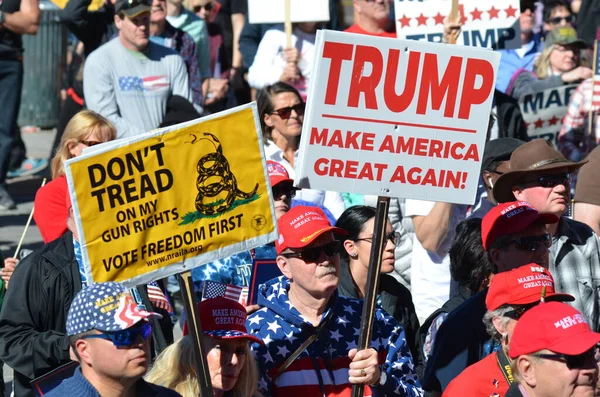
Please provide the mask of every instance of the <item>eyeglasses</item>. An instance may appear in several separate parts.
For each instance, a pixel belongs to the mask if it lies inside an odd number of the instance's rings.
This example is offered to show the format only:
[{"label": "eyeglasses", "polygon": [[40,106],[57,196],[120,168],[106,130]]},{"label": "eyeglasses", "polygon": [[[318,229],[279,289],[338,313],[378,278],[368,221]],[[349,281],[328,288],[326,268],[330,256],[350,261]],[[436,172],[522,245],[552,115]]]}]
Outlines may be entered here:
[{"label": "eyeglasses", "polygon": [[559,353],[551,354],[545,354],[541,353],[537,354],[533,354],[532,356],[541,358],[546,359],[564,362],[569,369],[577,369],[586,368],[586,364],[591,365],[595,365],[599,361],[596,357],[596,348],[593,348],[584,353],[577,355],[557,354]]},{"label": "eyeglasses", "polygon": [[315,262],[321,257],[321,253],[324,252],[328,257],[334,256],[339,254],[341,250],[341,242],[336,240],[321,246],[303,249],[302,251],[296,252],[284,253],[280,255],[287,257],[296,257],[302,259],[307,262]]},{"label": "eyeglasses", "polygon": [[541,187],[547,188],[554,187],[559,185],[563,185],[568,188],[570,187],[571,179],[571,175],[568,173],[564,174],[543,176],[536,179],[531,180],[522,182],[522,184],[533,184],[538,185]]},{"label": "eyeglasses", "polygon": [[90,147],[104,143],[105,142],[95,141],[80,140],[79,143],[81,143],[85,145],[86,146]]},{"label": "eyeglasses", "polygon": [[198,5],[193,7],[193,11],[194,13],[198,13],[204,8],[207,12],[211,12],[213,8],[213,6],[211,2],[208,3],[204,5]]},{"label": "eyeglasses", "polygon": [[141,326],[135,326],[119,331],[106,331],[99,334],[85,335],[80,339],[91,339],[96,338],[110,340],[117,347],[125,347],[134,345],[140,336],[145,342],[152,333],[152,324],[148,322],[144,321]]},{"label": "eyeglasses", "polygon": [[549,19],[548,22],[548,23],[556,25],[561,23],[563,20],[567,23],[571,23],[573,20],[572,14],[568,16],[564,17],[554,17]]},{"label": "eyeglasses", "polygon": [[298,103],[296,105],[278,109],[273,111],[271,114],[276,114],[282,119],[286,120],[290,118],[292,113],[292,110],[294,110],[298,116],[303,116],[305,111],[305,104],[303,103]]},{"label": "eyeglasses", "polygon": [[282,199],[280,198],[284,195],[288,197],[286,198],[291,198],[295,197],[296,191],[296,189],[292,187],[287,184],[282,184],[285,186],[276,186],[272,187],[272,191],[274,199],[277,200]]},{"label": "eyeglasses", "polygon": [[[390,240],[395,246],[399,243],[401,237],[400,233],[394,231],[389,233],[385,235],[386,240]],[[366,238],[362,238],[354,240],[355,241],[366,241],[370,243],[372,243],[373,237],[370,237]]]},{"label": "eyeglasses", "polygon": [[536,236],[524,237],[510,241],[511,244],[515,244],[516,248],[523,251],[534,252],[539,249],[542,243],[548,249],[552,244],[551,234],[545,234],[540,236]]}]

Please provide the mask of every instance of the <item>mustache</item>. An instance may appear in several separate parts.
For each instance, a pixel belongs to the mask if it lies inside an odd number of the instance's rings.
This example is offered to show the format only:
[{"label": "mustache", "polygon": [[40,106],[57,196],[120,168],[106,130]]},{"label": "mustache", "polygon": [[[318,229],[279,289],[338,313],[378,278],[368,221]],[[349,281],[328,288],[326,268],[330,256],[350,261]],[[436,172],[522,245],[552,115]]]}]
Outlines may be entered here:
[{"label": "mustache", "polygon": [[328,266],[318,267],[316,272],[316,276],[317,278],[321,278],[327,276],[331,274],[336,274],[337,270],[335,266],[334,265],[330,265]]}]

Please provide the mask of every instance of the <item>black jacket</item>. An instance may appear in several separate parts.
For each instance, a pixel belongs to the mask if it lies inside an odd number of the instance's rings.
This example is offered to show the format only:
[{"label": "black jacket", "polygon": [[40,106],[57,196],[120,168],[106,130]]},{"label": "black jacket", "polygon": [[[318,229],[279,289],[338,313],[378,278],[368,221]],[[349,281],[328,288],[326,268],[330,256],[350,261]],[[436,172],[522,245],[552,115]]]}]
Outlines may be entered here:
[{"label": "black jacket", "polygon": [[[385,274],[381,274],[379,286],[381,301],[381,307],[389,314],[396,319],[403,328],[405,332],[406,340],[412,354],[414,363],[416,367],[423,364],[418,362],[422,357],[417,354],[416,343],[416,338],[419,327],[419,322],[412,299],[410,291],[393,277]],[[341,263],[340,279],[338,287],[338,291],[340,295],[356,299],[360,299],[357,288],[351,274],[347,263]]]},{"label": "black jacket", "polygon": [[110,40],[118,31],[114,23],[114,17],[115,13],[113,5],[107,5],[94,12],[89,12],[87,9],[91,3],[91,0],[69,0],[61,13],[60,18],[61,22],[65,23],[68,28],[84,45],[84,52],[86,57],[93,51],[103,44]]},{"label": "black jacket", "polygon": [[62,236],[38,249],[21,261],[12,276],[0,314],[0,358],[14,369],[14,388],[16,397],[34,396],[29,383],[33,379],[40,376],[69,361],[69,347],[66,332],[66,319],[68,310],[75,295],[82,288],[78,265],[74,255],[72,232],[66,232]]}]

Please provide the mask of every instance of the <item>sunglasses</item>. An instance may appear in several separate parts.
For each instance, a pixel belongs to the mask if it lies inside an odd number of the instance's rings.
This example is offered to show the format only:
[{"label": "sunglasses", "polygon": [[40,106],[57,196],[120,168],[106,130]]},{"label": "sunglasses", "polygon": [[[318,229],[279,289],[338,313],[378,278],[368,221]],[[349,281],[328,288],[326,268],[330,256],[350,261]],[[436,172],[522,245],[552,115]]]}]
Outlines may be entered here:
[{"label": "sunglasses", "polygon": [[532,11],[530,12],[535,12],[537,7],[534,2],[528,1],[521,1],[520,8],[520,12],[523,13],[528,10]]},{"label": "sunglasses", "polygon": [[208,2],[210,3],[208,3],[204,5],[198,5],[193,7],[193,12],[196,13],[200,12],[203,8],[204,9],[208,12],[212,11],[213,7],[212,3]]},{"label": "sunglasses", "polygon": [[593,348],[584,353],[577,355],[557,354],[545,354],[541,353],[537,354],[533,354],[532,356],[541,358],[546,359],[564,362],[569,369],[576,369],[587,368],[586,364],[589,365],[595,365],[599,361],[596,357],[596,348]]},{"label": "sunglasses", "polygon": [[294,110],[298,116],[303,116],[305,111],[305,104],[303,103],[299,103],[295,105],[275,110],[270,114],[276,114],[282,119],[286,120],[290,118],[292,113],[292,110]]},{"label": "sunglasses", "polygon": [[545,235],[538,236],[524,237],[510,241],[511,244],[515,244],[516,248],[523,251],[534,252],[539,249],[541,244],[544,244],[545,247],[549,249],[552,244],[551,234],[543,234]]},{"label": "sunglasses", "polygon": [[536,179],[531,180],[522,182],[525,184],[533,184],[538,185],[541,187],[547,188],[554,187],[559,185],[563,185],[569,189],[571,182],[571,175],[568,173],[564,174],[543,176]]},{"label": "sunglasses", "polygon": [[[386,240],[390,240],[395,246],[399,243],[401,237],[400,233],[394,231],[389,233],[385,235]],[[362,238],[354,240],[355,241],[366,241],[370,243],[372,243],[373,237],[370,237],[366,238]]]},{"label": "sunglasses", "polygon": [[152,324],[148,322],[144,321],[141,326],[135,326],[119,331],[106,331],[99,334],[85,335],[80,339],[93,339],[95,338],[109,340],[117,347],[127,347],[136,344],[140,336],[144,341],[147,340],[152,333]]},{"label": "sunglasses", "polygon": [[549,19],[548,22],[548,23],[556,25],[561,23],[563,20],[567,23],[571,23],[573,20],[573,18],[570,14],[569,16],[563,17],[554,17]]},{"label": "sunglasses", "polygon": [[80,140],[79,143],[81,143],[85,145],[86,146],[90,147],[104,143],[99,141],[94,141]]},{"label": "sunglasses", "polygon": [[296,189],[292,187],[290,187],[288,183],[287,186],[278,186],[272,187],[272,191],[274,199],[277,200],[281,199],[281,197],[285,195],[288,198],[294,198],[296,194]]},{"label": "sunglasses", "polygon": [[320,258],[323,251],[327,256],[331,257],[339,254],[341,250],[341,242],[336,240],[321,246],[303,249],[303,251],[280,254],[286,257],[296,257],[302,259],[306,262],[316,262]]},{"label": "sunglasses", "polygon": [[535,305],[531,305],[533,306],[521,306],[517,307],[512,310],[508,311],[504,314],[504,316],[515,320],[519,320],[523,315],[523,314]]}]

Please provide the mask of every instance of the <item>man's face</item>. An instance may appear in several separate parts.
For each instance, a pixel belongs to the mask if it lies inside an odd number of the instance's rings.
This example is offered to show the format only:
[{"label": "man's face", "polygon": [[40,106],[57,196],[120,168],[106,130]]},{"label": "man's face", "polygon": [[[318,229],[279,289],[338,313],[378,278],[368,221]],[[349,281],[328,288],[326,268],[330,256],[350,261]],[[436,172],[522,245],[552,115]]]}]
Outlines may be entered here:
[{"label": "man's face", "polygon": [[563,6],[557,6],[552,10],[548,19],[544,24],[544,30],[547,32],[552,30],[557,27],[572,27],[572,16],[568,9]]},{"label": "man's face", "polygon": [[[535,374],[535,396],[544,397],[594,397],[597,378],[598,376],[598,369],[595,360],[589,360],[580,368],[569,368],[563,359],[549,359],[533,357],[531,361]],[[540,354],[554,354],[551,350],[542,350]]]},{"label": "man's face", "polygon": [[150,21],[155,23],[164,21],[166,18],[166,0],[153,0],[151,6],[151,10]]},{"label": "man's face", "polygon": [[150,12],[144,12],[132,18],[126,16],[122,19],[117,15],[115,18],[116,25],[119,30],[119,36],[126,47],[141,52],[147,48],[149,40],[149,34]]},{"label": "man's face", "polygon": [[567,211],[570,201],[570,176],[567,171],[566,167],[557,169],[533,173],[525,177],[519,182],[517,186],[513,186],[513,193],[517,200],[528,202],[541,213],[551,213],[560,217]]},{"label": "man's face", "polygon": [[[99,338],[81,339],[77,341],[77,348],[82,359],[98,377],[120,381],[124,380],[129,381],[135,381],[144,376],[148,369],[151,361],[150,348],[150,338],[143,340],[141,336],[138,336],[133,345],[124,347],[116,347],[112,341]],[[83,343],[87,344],[83,353],[80,349]],[[96,331],[97,335],[102,332]]]},{"label": "man's face", "polygon": [[[308,293],[313,297],[318,298],[329,297],[337,287],[339,279],[340,258],[338,254],[331,256],[327,255],[324,250],[320,250],[317,258],[313,260],[300,257],[286,256],[285,252],[277,257],[278,264],[284,275],[290,279],[292,286]],[[290,250],[296,253],[301,253],[310,249],[324,246],[336,242],[332,232],[325,232],[308,246],[301,249]]]},{"label": "man's face", "polygon": [[506,247],[500,248],[490,248],[490,256],[492,260],[498,268],[499,273],[517,268],[530,263],[536,263],[545,268],[549,268],[549,251],[545,244],[540,242],[535,250],[525,249],[519,242],[527,241],[528,238],[542,239],[547,233],[545,225],[535,224],[518,233],[505,235],[507,240],[511,242]]},{"label": "man's face", "polygon": [[385,21],[389,18],[390,12],[390,0],[354,0],[354,8],[360,15],[361,20],[368,19],[375,21]]}]

